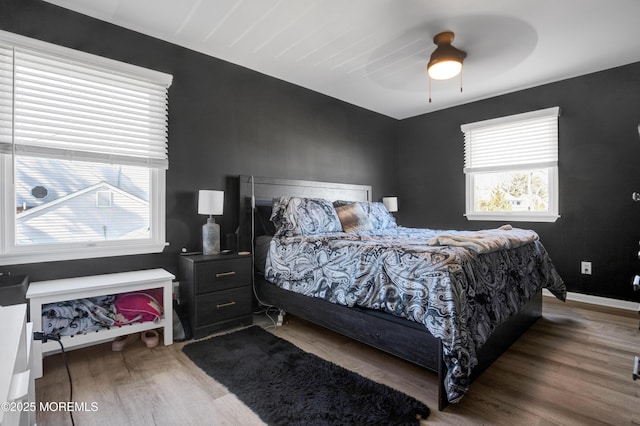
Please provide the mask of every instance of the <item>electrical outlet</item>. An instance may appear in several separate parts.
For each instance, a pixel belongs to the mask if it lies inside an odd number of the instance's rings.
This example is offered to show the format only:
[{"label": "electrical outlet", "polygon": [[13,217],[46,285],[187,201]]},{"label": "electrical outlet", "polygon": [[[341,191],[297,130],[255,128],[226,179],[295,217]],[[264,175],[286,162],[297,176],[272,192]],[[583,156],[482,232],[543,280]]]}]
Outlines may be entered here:
[{"label": "electrical outlet", "polygon": [[592,263],[587,261],[582,261],[581,264],[581,273],[585,275],[591,275],[592,273]]}]

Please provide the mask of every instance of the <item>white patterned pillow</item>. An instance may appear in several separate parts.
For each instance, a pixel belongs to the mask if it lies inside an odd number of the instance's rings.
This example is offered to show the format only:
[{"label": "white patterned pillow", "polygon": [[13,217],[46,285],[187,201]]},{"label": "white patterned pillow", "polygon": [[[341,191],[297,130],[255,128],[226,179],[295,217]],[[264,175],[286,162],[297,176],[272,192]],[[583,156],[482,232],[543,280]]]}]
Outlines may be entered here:
[{"label": "white patterned pillow", "polygon": [[282,197],[274,202],[271,218],[277,229],[275,236],[314,235],[333,232],[342,232],[342,226],[332,203],[328,200],[313,198],[287,197]]},{"label": "white patterned pillow", "polygon": [[368,215],[372,225],[372,229],[376,230],[381,229],[393,228],[397,227],[395,219],[391,214],[386,208],[382,202],[361,202],[360,204],[363,206]]}]

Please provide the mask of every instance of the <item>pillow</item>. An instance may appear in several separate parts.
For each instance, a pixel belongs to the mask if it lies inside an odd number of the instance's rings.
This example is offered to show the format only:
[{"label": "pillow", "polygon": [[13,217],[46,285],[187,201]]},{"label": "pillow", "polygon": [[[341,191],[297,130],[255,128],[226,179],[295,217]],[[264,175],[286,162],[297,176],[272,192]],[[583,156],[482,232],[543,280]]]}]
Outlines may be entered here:
[{"label": "pillow", "polygon": [[285,224],[283,218],[286,213],[286,210],[289,198],[285,197],[275,198],[273,200],[271,215],[269,219],[274,225],[276,231],[273,236],[280,234],[280,230]]},{"label": "pillow", "polygon": [[163,310],[162,299],[163,288],[145,290],[118,294],[114,303],[116,314],[116,325],[122,325],[135,322],[159,321],[162,315]]},{"label": "pillow", "polygon": [[382,202],[361,202],[362,205],[367,213],[372,225],[372,229],[382,229],[393,228],[397,227],[395,219],[391,214],[386,208]]},{"label": "pillow", "polygon": [[336,207],[336,211],[342,226],[342,230],[347,233],[354,232],[367,231],[373,229],[372,224],[367,214],[361,204],[357,203],[353,203],[349,204],[344,204]]},{"label": "pillow", "polygon": [[330,201],[322,199],[293,197],[282,197],[274,203],[271,217],[271,221],[275,224],[277,230],[275,236],[316,235],[326,233],[342,231],[342,226],[338,217],[335,209]]}]

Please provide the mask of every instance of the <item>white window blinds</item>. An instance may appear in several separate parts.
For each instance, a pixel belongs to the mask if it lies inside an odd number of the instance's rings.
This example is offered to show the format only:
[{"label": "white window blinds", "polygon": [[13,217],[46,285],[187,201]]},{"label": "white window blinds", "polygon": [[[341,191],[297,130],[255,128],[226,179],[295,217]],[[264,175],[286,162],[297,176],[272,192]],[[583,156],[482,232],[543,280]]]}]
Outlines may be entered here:
[{"label": "white window blinds", "polygon": [[[167,91],[172,76],[77,52],[71,57],[18,46],[5,45],[0,47],[0,152],[13,151],[17,154],[62,159],[73,159],[114,164],[133,165],[164,169],[168,168],[167,147]],[[88,60],[76,59],[80,56],[87,56]]]},{"label": "white window blinds", "polygon": [[559,106],[547,109],[462,125],[460,129],[464,132],[465,146],[464,173],[474,172],[525,169],[557,166],[558,158],[558,124]]},{"label": "white window blinds", "polygon": [[12,138],[13,108],[13,53],[11,48],[0,45],[0,154],[12,152]]}]

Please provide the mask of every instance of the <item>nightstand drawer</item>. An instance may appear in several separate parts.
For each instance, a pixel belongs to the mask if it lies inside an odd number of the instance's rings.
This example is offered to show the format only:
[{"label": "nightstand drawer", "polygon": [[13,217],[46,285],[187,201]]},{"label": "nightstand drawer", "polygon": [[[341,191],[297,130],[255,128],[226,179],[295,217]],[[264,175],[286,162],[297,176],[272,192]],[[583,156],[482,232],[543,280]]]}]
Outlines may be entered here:
[{"label": "nightstand drawer", "polygon": [[249,288],[246,286],[237,288],[225,290],[199,296],[196,302],[196,310],[197,314],[196,323],[200,325],[205,324],[209,324],[240,316],[246,315],[252,311],[252,295]]},{"label": "nightstand drawer", "polygon": [[251,267],[250,258],[237,258],[235,259],[222,260],[213,262],[204,262],[196,264],[195,279],[195,288],[196,294],[233,288],[250,285],[251,281]]}]

